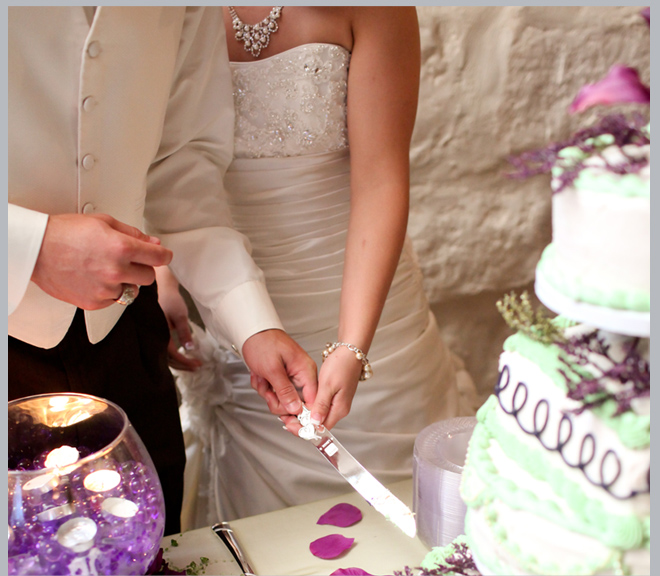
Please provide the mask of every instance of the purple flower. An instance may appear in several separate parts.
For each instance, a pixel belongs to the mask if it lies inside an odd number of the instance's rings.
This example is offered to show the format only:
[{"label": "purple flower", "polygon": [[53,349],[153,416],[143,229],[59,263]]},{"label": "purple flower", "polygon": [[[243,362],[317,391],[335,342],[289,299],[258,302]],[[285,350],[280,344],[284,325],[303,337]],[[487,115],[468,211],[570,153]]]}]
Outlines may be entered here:
[{"label": "purple flower", "polygon": [[333,525],[339,527],[347,527],[356,523],[362,519],[362,514],[359,508],[347,503],[339,503],[326,512],[318,519],[317,524],[321,525],[326,524]]},{"label": "purple flower", "polygon": [[347,538],[339,534],[332,534],[318,539],[310,543],[309,547],[312,554],[317,557],[324,559],[332,559],[337,557],[352,546],[354,539],[352,538]]},{"label": "purple flower", "polygon": [[640,13],[640,14],[646,21],[649,26],[650,26],[650,7],[645,7]]},{"label": "purple flower", "polygon": [[372,576],[371,574],[365,571],[360,568],[350,567],[352,568],[343,568],[336,570],[329,575],[331,576]]},{"label": "purple flower", "polygon": [[640,81],[638,73],[634,68],[616,65],[611,68],[606,77],[594,84],[588,84],[582,88],[570,106],[570,113],[581,112],[593,106],[603,104],[613,104],[627,102],[650,104],[650,89]]},{"label": "purple flower", "polygon": [[[567,397],[580,402],[581,406],[571,411],[578,414],[585,410],[601,405],[610,400],[616,401],[617,407],[614,415],[619,415],[632,409],[632,402],[637,399],[650,397],[650,364],[642,356],[638,348],[640,338],[633,339],[626,345],[625,356],[620,362],[611,356],[610,348],[595,330],[582,336],[571,338],[566,343],[556,343],[568,356],[560,359],[566,368],[559,370],[566,382],[568,388]],[[576,367],[589,365],[598,372],[589,378]],[[609,384],[611,381],[618,382],[620,386],[613,390]],[[592,358],[601,358],[595,363]],[[601,367],[609,364],[608,368]]]},{"label": "purple flower", "polygon": [[[620,148],[630,144],[642,146],[650,143],[648,131],[645,127],[648,123],[648,118],[638,113],[634,113],[627,116],[620,114],[611,114],[601,118],[595,125],[580,130],[568,139],[558,142],[554,142],[541,149],[524,152],[520,155],[508,158],[515,170],[508,173],[507,177],[523,179],[540,174],[549,173],[557,163],[560,151],[567,147],[577,147],[584,153],[585,157],[592,155],[600,155],[603,145],[595,140],[598,136],[606,134],[614,138],[614,144]],[[584,167],[583,161],[577,161],[572,168],[568,167],[557,177],[557,185],[553,189],[553,193],[558,193],[572,184]],[[607,169],[618,172],[634,173],[648,165],[648,160],[643,160],[627,155],[627,163],[615,167],[606,163]]]}]

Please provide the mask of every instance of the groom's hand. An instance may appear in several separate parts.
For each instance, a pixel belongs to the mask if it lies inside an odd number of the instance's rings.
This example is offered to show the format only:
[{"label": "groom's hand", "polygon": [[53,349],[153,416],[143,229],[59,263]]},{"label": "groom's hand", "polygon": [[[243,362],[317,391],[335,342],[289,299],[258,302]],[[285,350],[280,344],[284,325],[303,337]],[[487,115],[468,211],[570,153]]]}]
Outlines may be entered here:
[{"label": "groom's hand", "polygon": [[283,330],[271,329],[253,335],[244,344],[242,350],[243,357],[251,373],[251,385],[267,403],[269,410],[278,416],[298,415],[302,410],[302,401],[309,405],[313,405],[317,390],[317,366],[310,356]]},{"label": "groom's hand", "polygon": [[152,284],[155,278],[155,267],[169,264],[173,252],[161,246],[159,240],[106,214],[61,214],[49,216],[40,251],[31,278],[41,289],[53,297],[87,310],[96,310],[111,306],[122,293],[123,285],[144,286]]}]

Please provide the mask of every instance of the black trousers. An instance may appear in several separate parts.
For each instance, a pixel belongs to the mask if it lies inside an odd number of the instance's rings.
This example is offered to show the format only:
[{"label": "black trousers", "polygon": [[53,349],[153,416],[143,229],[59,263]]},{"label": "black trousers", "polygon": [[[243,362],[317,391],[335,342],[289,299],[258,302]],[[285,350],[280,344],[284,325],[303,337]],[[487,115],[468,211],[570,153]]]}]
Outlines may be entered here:
[{"label": "black trousers", "polygon": [[157,301],[156,283],[141,288],[138,298],[125,311],[108,336],[97,344],[91,344],[87,337],[83,311],[79,309],[65,338],[53,349],[42,349],[13,338],[8,337],[9,400],[32,395],[54,392],[75,392],[91,394],[114,402],[123,409],[146,447],[156,467],[165,496],[166,512],[165,534],[174,534],[180,532],[180,516],[183,493],[183,472],[185,464],[185,451],[178,409],[178,403],[174,381],[167,364],[168,325]]}]

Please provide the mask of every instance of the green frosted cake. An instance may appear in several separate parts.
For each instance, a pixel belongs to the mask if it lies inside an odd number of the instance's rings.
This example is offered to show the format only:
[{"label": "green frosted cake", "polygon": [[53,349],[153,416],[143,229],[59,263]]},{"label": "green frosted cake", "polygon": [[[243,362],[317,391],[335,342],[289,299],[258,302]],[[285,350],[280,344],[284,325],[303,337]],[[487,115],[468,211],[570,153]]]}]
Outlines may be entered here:
[{"label": "green frosted cake", "polygon": [[519,332],[506,340],[500,359],[500,377],[494,393],[477,413],[478,423],[471,438],[461,484],[461,496],[467,505],[466,532],[471,552],[482,574],[650,574],[650,391],[649,340],[609,333],[581,325],[559,329],[554,339],[536,339],[533,333]]}]

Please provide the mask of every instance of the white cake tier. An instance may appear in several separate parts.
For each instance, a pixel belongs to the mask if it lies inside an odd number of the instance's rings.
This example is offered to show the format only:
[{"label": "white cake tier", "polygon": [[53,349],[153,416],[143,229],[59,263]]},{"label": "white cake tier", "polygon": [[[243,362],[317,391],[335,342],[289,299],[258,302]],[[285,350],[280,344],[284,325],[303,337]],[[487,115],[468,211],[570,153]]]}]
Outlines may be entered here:
[{"label": "white cake tier", "polygon": [[[536,274],[557,312],[570,315],[564,307],[580,312],[572,307],[572,302],[583,302],[597,307],[646,313],[650,312],[650,167],[647,165],[637,171],[630,170],[628,164],[629,158],[648,159],[650,154],[649,146],[628,146],[623,149],[611,145],[598,155],[586,158],[578,176],[573,183],[562,188],[561,172],[564,164],[571,170],[572,160],[561,161],[552,182],[554,193],[552,199],[552,242],[544,251],[536,270]],[[575,318],[601,326],[591,316]],[[553,298],[550,289],[558,296]],[[599,311],[589,309],[587,313]]]}]

